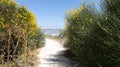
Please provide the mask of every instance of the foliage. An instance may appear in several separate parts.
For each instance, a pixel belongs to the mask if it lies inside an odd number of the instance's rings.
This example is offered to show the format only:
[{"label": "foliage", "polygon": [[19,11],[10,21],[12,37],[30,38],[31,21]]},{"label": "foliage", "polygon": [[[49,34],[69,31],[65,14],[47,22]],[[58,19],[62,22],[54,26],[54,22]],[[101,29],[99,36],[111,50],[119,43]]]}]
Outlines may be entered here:
[{"label": "foliage", "polygon": [[[39,44],[43,45],[44,43],[44,38],[42,34],[40,29],[38,27],[36,21],[36,19],[33,13],[29,11],[26,7],[22,6],[18,6],[17,3],[12,0],[0,0],[0,47],[1,45],[0,50],[0,55],[5,57],[2,58],[4,59],[0,59],[1,60],[7,61],[11,59],[12,60],[18,56],[16,55],[25,54],[28,49],[32,47],[30,46],[34,44],[32,43],[29,43],[29,41],[34,40],[32,39],[37,40],[39,39]],[[33,45],[35,46],[39,46],[36,44]],[[40,36],[37,38],[35,37]],[[33,38],[34,37],[36,38]]]},{"label": "foliage", "polygon": [[86,67],[119,67],[120,65],[120,23],[119,12],[118,14],[119,9],[120,1],[116,0],[114,2],[111,0],[104,0],[103,3],[104,4],[103,9],[104,9],[102,13],[98,13],[93,9],[95,8],[85,5],[84,5],[74,10],[68,12],[66,16],[66,30],[67,34],[66,34],[68,39],[67,42],[67,46],[72,53],[73,55],[73,59],[80,62],[80,63]]},{"label": "foliage", "polygon": [[33,44],[28,46],[31,48],[29,49],[33,49],[43,47],[45,43],[45,40],[44,35],[41,31],[41,29],[39,29],[35,31],[35,35],[30,38],[29,40],[29,44]]}]

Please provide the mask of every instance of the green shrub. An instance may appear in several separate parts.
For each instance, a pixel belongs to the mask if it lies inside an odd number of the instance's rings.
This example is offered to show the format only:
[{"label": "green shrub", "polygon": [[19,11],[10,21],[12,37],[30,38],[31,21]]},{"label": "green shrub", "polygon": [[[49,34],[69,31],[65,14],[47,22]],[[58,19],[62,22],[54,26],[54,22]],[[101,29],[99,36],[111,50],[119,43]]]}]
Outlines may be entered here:
[{"label": "green shrub", "polygon": [[72,53],[73,54],[74,54],[73,60],[74,59],[78,61],[82,61],[80,63],[87,65],[92,65],[91,63],[89,64],[89,62],[92,62],[94,64],[95,62],[90,59],[93,59],[93,56],[89,56],[93,54],[92,53],[91,51],[92,50],[88,51],[87,50],[91,49],[88,44],[87,43],[88,38],[92,37],[90,36],[89,35],[89,34],[94,26],[97,19],[96,17],[97,17],[95,14],[95,12],[91,6],[91,9],[90,9],[85,5],[84,5],[82,6],[79,8],[78,8],[75,10],[68,12],[69,13],[66,18],[67,18],[67,29],[68,33],[67,34],[68,40],[67,45],[70,49]]},{"label": "green shrub", "polygon": [[43,32],[41,32],[41,29],[39,29],[35,31],[35,35],[30,38],[28,43],[32,45],[27,45],[31,48],[29,49],[34,49],[42,47],[45,45],[45,38]]},{"label": "green shrub", "polygon": [[66,26],[67,38],[68,38],[67,42],[67,46],[72,53],[73,55],[73,59],[80,62],[80,63],[86,67],[119,67],[120,65],[120,24],[120,20],[118,12],[120,8],[119,7],[120,1],[116,0],[114,2],[111,0],[106,0],[102,3],[104,3],[104,6],[105,12],[104,9],[102,13],[97,13],[94,9],[89,6],[89,7],[84,5],[79,8],[76,9],[69,12],[68,13],[66,17]]}]

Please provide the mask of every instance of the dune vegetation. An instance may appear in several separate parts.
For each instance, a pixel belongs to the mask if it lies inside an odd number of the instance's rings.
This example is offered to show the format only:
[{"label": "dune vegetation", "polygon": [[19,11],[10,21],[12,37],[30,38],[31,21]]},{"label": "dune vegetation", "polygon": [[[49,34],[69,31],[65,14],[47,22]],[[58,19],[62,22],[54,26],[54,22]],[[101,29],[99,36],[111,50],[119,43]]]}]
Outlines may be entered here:
[{"label": "dune vegetation", "polygon": [[35,50],[35,49],[43,46],[44,44],[44,38],[43,33],[42,33],[40,28],[37,25],[36,19],[34,14],[28,10],[25,6],[18,6],[18,4],[13,0],[0,0],[0,65],[4,65],[3,66],[7,65],[9,67],[19,66],[21,63],[21,66],[23,67],[22,65],[27,66],[27,63],[31,63],[29,62],[33,60],[33,54],[30,54],[31,50]]},{"label": "dune vegetation", "polygon": [[76,60],[78,63],[84,67],[119,67],[120,65],[120,0],[101,0],[101,9],[102,10],[98,11],[97,10],[93,5],[87,4],[86,3],[76,9],[71,10],[66,13],[65,22],[66,20],[66,27],[65,31],[67,39],[66,44],[69,49],[69,50],[71,54],[72,59]]}]

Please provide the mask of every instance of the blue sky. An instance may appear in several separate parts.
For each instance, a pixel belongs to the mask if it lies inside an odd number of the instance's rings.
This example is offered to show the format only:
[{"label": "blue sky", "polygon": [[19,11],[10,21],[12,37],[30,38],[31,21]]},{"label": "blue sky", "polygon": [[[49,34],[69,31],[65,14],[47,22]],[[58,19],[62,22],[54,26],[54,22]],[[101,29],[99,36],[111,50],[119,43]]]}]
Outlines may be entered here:
[{"label": "blue sky", "polygon": [[[80,0],[15,0],[17,1],[19,5],[23,5],[25,6],[32,12],[36,15],[36,17],[38,25],[39,26],[42,28],[57,29],[63,29],[64,27],[64,22],[65,12],[68,10],[74,8],[72,9],[76,8],[81,5],[80,2]],[[97,1],[98,0],[94,0],[95,4]],[[89,1],[91,0],[87,0]]]}]

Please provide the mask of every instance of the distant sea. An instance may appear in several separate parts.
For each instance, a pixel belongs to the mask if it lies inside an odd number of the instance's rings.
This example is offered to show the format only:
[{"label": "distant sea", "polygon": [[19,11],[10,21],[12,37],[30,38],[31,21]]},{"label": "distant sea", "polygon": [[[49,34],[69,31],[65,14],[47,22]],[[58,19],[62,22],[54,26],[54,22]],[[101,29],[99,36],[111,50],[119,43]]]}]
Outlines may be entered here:
[{"label": "distant sea", "polygon": [[55,36],[59,36],[59,34],[64,30],[62,29],[42,29],[42,32],[47,35]]}]

